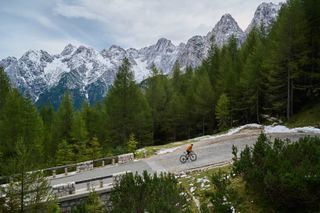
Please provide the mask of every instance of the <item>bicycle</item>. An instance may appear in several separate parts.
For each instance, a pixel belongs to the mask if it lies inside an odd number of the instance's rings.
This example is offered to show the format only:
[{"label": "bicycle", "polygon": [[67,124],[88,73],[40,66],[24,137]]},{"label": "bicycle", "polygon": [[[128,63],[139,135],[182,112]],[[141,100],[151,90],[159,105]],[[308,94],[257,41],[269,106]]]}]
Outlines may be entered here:
[{"label": "bicycle", "polygon": [[197,156],[192,150],[192,153],[191,151],[188,155],[187,152],[184,152],[184,154],[180,156],[179,160],[180,160],[181,163],[185,163],[189,158],[191,161],[195,161],[197,160]]}]

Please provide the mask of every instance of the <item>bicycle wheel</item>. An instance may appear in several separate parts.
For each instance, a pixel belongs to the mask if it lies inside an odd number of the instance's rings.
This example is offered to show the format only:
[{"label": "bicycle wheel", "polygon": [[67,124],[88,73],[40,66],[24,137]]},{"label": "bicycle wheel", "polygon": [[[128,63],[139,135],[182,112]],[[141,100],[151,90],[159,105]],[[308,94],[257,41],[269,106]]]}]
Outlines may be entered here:
[{"label": "bicycle wheel", "polygon": [[180,161],[181,163],[185,163],[187,159],[186,155],[181,155],[180,157]]},{"label": "bicycle wheel", "polygon": [[190,156],[191,161],[196,161],[197,159],[197,155],[195,153],[191,153]]}]

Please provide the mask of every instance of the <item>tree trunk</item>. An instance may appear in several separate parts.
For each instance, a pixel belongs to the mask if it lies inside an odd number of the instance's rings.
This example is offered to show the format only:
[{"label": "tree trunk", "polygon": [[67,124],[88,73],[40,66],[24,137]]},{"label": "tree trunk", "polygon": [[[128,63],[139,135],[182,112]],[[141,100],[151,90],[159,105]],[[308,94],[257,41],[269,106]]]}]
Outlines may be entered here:
[{"label": "tree trunk", "polygon": [[23,213],[24,211],[24,171],[22,171],[21,178],[21,189],[20,200],[21,198],[20,203],[21,207],[20,209],[21,211],[19,212]]},{"label": "tree trunk", "polygon": [[259,93],[257,94],[256,105],[256,115],[257,123],[260,124],[259,113]]},{"label": "tree trunk", "polygon": [[288,121],[290,117],[291,101],[291,83],[290,79],[291,77],[291,73],[290,68],[288,68],[287,73],[287,100],[286,115]]},{"label": "tree trunk", "polygon": [[205,118],[203,115],[202,122],[202,135],[206,134],[205,133],[205,127],[204,120],[205,122]]}]

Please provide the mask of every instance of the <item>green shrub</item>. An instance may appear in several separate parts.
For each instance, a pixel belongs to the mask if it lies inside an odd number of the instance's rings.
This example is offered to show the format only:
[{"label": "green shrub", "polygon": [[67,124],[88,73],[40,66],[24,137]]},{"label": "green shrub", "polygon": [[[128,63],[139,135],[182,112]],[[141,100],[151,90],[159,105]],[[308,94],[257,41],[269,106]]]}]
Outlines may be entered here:
[{"label": "green shrub", "polygon": [[130,212],[150,212],[148,213],[165,212],[171,213],[178,212],[189,212],[189,204],[186,200],[186,194],[183,189],[178,183],[173,174],[161,174],[159,175],[155,174],[152,176],[145,171],[144,171],[143,175],[129,173],[122,177],[120,183],[115,186],[114,191],[111,195],[112,208],[112,212],[119,212],[123,213]]},{"label": "green shrub", "polygon": [[[261,134],[253,148],[246,147],[241,153],[239,159],[234,162],[234,170],[237,174],[242,176],[248,186],[263,197],[276,209],[286,212],[318,212],[320,209],[320,138],[316,137],[308,137],[300,138],[299,141],[292,143],[288,140],[282,140],[276,139],[272,144],[264,134]],[[235,159],[238,154],[234,151]]]}]

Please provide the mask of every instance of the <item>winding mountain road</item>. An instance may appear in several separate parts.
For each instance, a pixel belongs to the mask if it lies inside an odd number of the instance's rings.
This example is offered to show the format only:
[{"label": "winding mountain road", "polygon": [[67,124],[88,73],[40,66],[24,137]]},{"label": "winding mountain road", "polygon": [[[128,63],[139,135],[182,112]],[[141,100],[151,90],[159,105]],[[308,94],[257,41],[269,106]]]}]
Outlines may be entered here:
[{"label": "winding mountain road", "polygon": [[[70,175],[57,178],[51,180],[51,185],[61,184],[63,183],[79,181],[105,176],[124,171],[128,171],[142,173],[144,169],[151,173],[164,171],[167,172],[178,172],[195,168],[227,162],[232,160],[232,144],[238,147],[239,152],[244,149],[246,145],[252,146],[256,141],[262,129],[243,129],[237,133],[230,135],[215,136],[215,137],[208,136],[191,140],[194,145],[193,149],[199,158],[194,162],[187,161],[184,165],[179,162],[179,157],[184,151],[186,147],[185,144],[178,147],[173,151],[169,153],[156,155],[151,157],[135,161],[131,163],[125,164],[101,167],[93,170],[79,173],[75,173]],[[293,141],[297,140],[301,137],[308,135],[313,136],[320,136],[320,134],[310,133],[272,133],[266,135],[273,140],[276,138],[285,139],[287,138]],[[87,186],[84,184],[76,184],[76,190],[81,189]],[[112,179],[108,179],[103,182],[106,183],[110,183]]]}]

